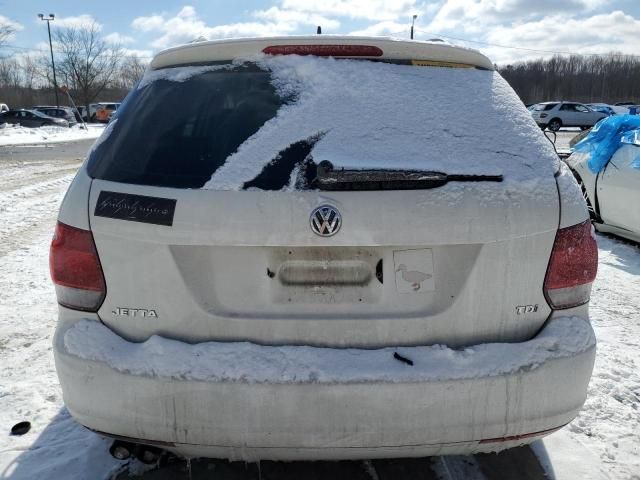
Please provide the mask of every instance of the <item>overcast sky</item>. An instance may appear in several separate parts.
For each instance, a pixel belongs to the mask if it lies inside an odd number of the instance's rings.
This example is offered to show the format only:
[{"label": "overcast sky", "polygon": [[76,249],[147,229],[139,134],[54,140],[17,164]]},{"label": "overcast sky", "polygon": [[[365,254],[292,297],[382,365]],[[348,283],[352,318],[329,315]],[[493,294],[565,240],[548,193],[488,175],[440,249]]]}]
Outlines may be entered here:
[{"label": "overcast sky", "polygon": [[[143,56],[149,56],[161,49],[188,41],[201,36],[210,39],[228,37],[315,33],[315,25],[322,25],[324,33],[408,36],[412,15],[417,13],[416,38],[425,39],[439,37],[478,48],[500,64],[548,55],[546,51],[574,53],[606,53],[611,51],[638,54],[640,42],[640,0],[393,0],[251,0],[242,2],[193,0],[185,2],[174,0],[83,0],[30,1],[0,0],[0,24],[11,23],[17,30],[0,56],[47,47],[46,25],[37,19],[36,13],[53,13],[57,16],[51,28],[96,21],[107,39]],[[478,43],[466,43],[455,39],[471,40]]]}]

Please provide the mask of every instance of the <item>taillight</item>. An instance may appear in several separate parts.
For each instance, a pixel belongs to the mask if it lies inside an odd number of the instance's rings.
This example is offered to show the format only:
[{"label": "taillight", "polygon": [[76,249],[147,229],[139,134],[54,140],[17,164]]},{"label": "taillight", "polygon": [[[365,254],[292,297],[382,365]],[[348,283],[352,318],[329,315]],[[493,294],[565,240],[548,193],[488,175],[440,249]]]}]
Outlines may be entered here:
[{"label": "taillight", "polygon": [[598,253],[597,245],[590,220],[576,225],[558,230],[551,255],[544,284],[544,292],[550,306],[554,309],[562,309],[574,307],[589,302],[591,287],[597,273]]},{"label": "taillight", "polygon": [[101,266],[91,231],[80,229],[58,222],[55,231],[50,250],[50,270],[52,279],[55,285],[58,302],[62,305],[72,309],[87,311],[97,311],[104,299],[106,292],[106,286]]},{"label": "taillight", "polygon": [[379,48],[374,46],[360,45],[339,45],[317,44],[315,45],[275,45],[266,47],[262,50],[264,54],[279,55],[305,55],[343,57],[379,57],[383,55],[383,51]]}]

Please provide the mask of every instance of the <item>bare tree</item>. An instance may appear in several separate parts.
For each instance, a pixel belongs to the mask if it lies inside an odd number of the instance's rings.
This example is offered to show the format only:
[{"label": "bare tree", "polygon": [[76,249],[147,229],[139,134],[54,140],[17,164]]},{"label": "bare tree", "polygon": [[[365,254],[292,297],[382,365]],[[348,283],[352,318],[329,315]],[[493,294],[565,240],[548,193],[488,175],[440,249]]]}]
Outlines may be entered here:
[{"label": "bare tree", "polygon": [[12,35],[15,31],[15,27],[11,24],[10,23],[6,23],[4,24],[0,24],[0,46],[4,45],[6,42]]},{"label": "bare tree", "polygon": [[46,74],[42,71],[42,62],[39,56],[28,54],[20,57],[19,61],[19,65],[22,75],[22,86],[26,89],[30,90],[38,86],[42,86],[40,81],[46,78]]},{"label": "bare tree", "polygon": [[99,27],[95,22],[79,27],[71,27],[56,29],[54,37],[59,60],[55,63],[60,77],[78,97],[81,104],[86,106],[88,113],[90,103],[113,81],[118,69],[122,51],[120,46],[109,44],[101,37]]},{"label": "bare tree", "polygon": [[640,103],[640,60],[637,56],[620,54],[615,52],[605,55],[580,56],[582,55],[557,56],[544,60],[533,60],[504,66],[498,69],[526,104],[549,100],[574,100],[589,103],[603,102],[610,103],[625,101]]},{"label": "bare tree", "polygon": [[138,55],[129,55],[121,64],[120,73],[118,82],[122,88],[131,89],[142,77],[148,66],[148,62],[143,61]]}]

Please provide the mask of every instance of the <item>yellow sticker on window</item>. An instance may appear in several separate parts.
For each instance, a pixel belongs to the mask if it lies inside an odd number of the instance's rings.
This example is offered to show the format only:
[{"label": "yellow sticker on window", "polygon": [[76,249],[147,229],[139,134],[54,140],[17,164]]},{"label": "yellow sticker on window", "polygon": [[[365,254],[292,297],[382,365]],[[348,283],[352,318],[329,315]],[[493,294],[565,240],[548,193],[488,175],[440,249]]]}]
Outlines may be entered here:
[{"label": "yellow sticker on window", "polygon": [[450,68],[474,68],[474,66],[472,65],[461,63],[441,61],[427,60],[411,60],[413,66],[419,66],[443,67]]}]

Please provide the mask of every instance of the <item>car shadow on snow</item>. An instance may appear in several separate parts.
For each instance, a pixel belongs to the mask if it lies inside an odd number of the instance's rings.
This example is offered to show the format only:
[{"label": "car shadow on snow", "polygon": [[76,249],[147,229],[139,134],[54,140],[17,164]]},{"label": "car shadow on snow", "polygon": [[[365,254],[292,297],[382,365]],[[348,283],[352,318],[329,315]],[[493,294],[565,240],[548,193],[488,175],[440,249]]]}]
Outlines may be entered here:
[{"label": "car shadow on snow", "polygon": [[[31,430],[26,435],[11,437],[7,443],[8,448],[0,453],[0,480],[11,479],[11,480],[36,479],[94,480],[111,478],[124,464],[112,458],[109,453],[110,441],[79,425],[70,415],[64,406],[47,425],[41,425],[33,418]],[[22,452],[14,456],[14,452]]]},{"label": "car shadow on snow", "polygon": [[47,426],[40,430],[36,421],[31,431],[22,437],[14,437],[8,450],[0,454],[6,458],[7,452],[23,451],[0,471],[0,480],[15,480],[39,478],[124,480],[134,478],[146,480],[198,480],[215,478],[216,480],[293,479],[318,480],[322,479],[341,480],[397,480],[401,479],[448,480],[540,480],[553,478],[553,472],[546,473],[542,465],[550,465],[541,441],[536,447],[537,457],[529,446],[515,448],[496,454],[481,454],[473,456],[456,456],[354,461],[280,462],[264,461],[259,463],[232,462],[216,459],[198,459],[189,461],[164,454],[156,466],[145,466],[137,461],[124,462],[113,459],[108,452],[112,441],[80,426],[63,407]]},{"label": "car shadow on snow", "polygon": [[[540,462],[529,446],[525,446],[504,451],[497,454],[481,454],[467,457],[463,456],[434,457],[356,461],[275,462],[265,461],[259,463],[231,462],[213,459],[199,459],[188,462],[182,459],[170,458],[164,461],[164,465],[152,469],[141,475],[134,468],[131,473],[125,469],[115,479],[124,480],[139,478],[146,480],[201,480],[213,478],[223,480],[321,480],[325,479],[336,480],[472,480],[546,480],[554,478],[553,472],[546,473],[541,463],[550,464],[546,461]],[[545,456],[544,446],[540,445],[537,449],[538,455]]]}]

